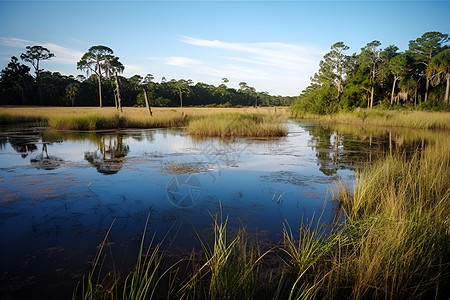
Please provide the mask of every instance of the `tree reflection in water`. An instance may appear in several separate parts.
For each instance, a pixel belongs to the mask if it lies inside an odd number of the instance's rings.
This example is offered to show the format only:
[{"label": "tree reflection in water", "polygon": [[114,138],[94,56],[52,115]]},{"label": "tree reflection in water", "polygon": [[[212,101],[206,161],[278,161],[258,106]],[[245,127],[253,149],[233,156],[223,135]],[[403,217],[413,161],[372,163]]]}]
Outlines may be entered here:
[{"label": "tree reflection in water", "polygon": [[56,168],[60,167],[63,162],[63,160],[59,158],[53,156],[49,156],[47,148],[47,145],[51,143],[43,142],[42,143],[42,150],[41,154],[40,154],[34,158],[30,159],[30,162],[32,166],[38,168],[38,169],[51,170],[58,169]]},{"label": "tree reflection in water", "polygon": [[96,168],[98,172],[105,175],[109,175],[116,174],[122,167],[125,161],[125,157],[129,151],[129,146],[124,144],[122,135],[111,135],[102,137],[98,145],[98,150],[91,152],[85,152],[84,157],[90,164]]}]

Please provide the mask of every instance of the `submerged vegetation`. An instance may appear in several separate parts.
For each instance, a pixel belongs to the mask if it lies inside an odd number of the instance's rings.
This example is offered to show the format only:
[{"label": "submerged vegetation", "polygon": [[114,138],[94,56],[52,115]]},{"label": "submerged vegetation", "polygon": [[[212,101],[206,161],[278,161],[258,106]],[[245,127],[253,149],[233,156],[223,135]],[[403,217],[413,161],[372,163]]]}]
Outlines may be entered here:
[{"label": "submerged vegetation", "polygon": [[[174,299],[379,299],[402,299],[447,298],[450,292],[450,183],[450,140],[441,139],[435,141],[424,149],[417,150],[411,157],[400,153],[391,155],[359,170],[356,175],[356,181],[352,190],[343,182],[337,182],[334,199],[339,203],[335,224],[321,224],[317,219],[293,229],[286,225],[283,231],[283,241],[269,248],[258,242],[251,242],[247,233],[242,229],[233,235],[227,227],[228,220],[214,216],[212,242],[205,242],[200,238],[202,249],[186,258],[191,270],[187,277],[162,278],[167,273],[155,259],[138,268],[161,268],[151,274],[163,274],[153,281],[159,287],[151,286],[165,298]],[[150,255],[140,253],[139,257],[161,257],[154,253]],[[124,288],[123,298],[128,299],[128,291]],[[161,282],[169,280],[170,290]],[[144,276],[140,280],[149,278],[144,273],[132,276]],[[153,251],[162,252],[157,246]]]}]

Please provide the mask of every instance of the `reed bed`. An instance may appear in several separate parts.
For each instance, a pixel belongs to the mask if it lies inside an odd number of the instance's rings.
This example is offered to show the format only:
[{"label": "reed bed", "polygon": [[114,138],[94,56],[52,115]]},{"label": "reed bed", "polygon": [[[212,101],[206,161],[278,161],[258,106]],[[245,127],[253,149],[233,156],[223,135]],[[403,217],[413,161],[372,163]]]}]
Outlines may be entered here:
[{"label": "reed bed", "polygon": [[221,113],[221,114],[205,116],[194,119],[189,123],[188,132],[192,135],[202,136],[225,137],[235,136],[244,137],[270,137],[283,136],[287,134],[287,130],[282,123],[284,119],[277,116],[266,116],[259,114],[248,114],[226,113]]},{"label": "reed bed", "polygon": [[[342,292],[347,296],[354,299],[369,298],[409,299],[448,295],[450,278],[450,202],[450,140],[444,139],[422,152],[417,152],[413,157],[408,159],[403,155],[390,157],[360,171],[356,178],[355,188],[352,192],[344,185],[339,185],[337,197],[347,218],[345,232],[348,242],[339,248],[339,261],[334,261],[333,273],[330,277],[331,287],[327,289],[328,293]],[[351,286],[346,291],[345,286]]]},{"label": "reed bed", "polygon": [[192,121],[196,121],[194,126],[198,127],[201,119],[205,127],[214,127],[216,116],[221,116],[221,127],[215,129],[229,129],[223,134],[200,134],[197,130],[196,135],[221,136],[237,135],[242,136],[272,136],[285,135],[285,129],[280,123],[283,118],[281,116],[286,115],[286,110],[278,108],[153,108],[151,117],[144,108],[136,108],[126,107],[121,114],[114,107],[102,108],[82,107],[78,108],[58,107],[1,107],[0,112],[0,124],[14,124],[33,121],[43,126],[48,126],[53,129],[87,131],[95,130],[129,128],[162,128],[185,127]]},{"label": "reed bed", "polygon": [[318,121],[327,123],[350,124],[348,125],[366,126],[370,125],[374,126],[397,127],[401,127],[419,129],[427,129],[450,130],[450,112],[439,112],[417,111],[403,111],[374,109],[361,109],[359,108],[351,112],[342,112],[331,115],[319,115],[307,114],[295,115],[296,118],[317,120]]}]

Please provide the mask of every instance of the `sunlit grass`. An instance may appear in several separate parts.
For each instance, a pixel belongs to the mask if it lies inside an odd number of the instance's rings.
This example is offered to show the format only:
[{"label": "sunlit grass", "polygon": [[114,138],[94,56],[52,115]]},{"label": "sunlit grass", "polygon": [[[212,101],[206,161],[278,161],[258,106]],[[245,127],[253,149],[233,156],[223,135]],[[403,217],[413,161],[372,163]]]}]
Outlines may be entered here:
[{"label": "sunlit grass", "polygon": [[225,114],[210,115],[194,119],[189,124],[188,131],[191,135],[227,137],[231,136],[252,137],[270,137],[283,136],[287,134],[287,130],[283,123],[284,119],[276,116],[266,116],[258,114],[249,114],[223,113]]},{"label": "sunlit grass", "polygon": [[450,130],[450,112],[438,112],[416,111],[403,111],[374,109],[361,109],[359,108],[352,112],[341,112],[336,114],[323,116],[320,115],[304,114],[296,116],[302,119],[311,119],[323,122],[346,124],[361,126],[365,126],[370,125],[375,126],[398,127],[402,127],[420,129],[433,129]]},{"label": "sunlit grass", "polygon": [[[268,108],[153,108],[151,117],[144,108],[134,108],[128,107],[123,109],[123,114],[119,114],[117,110],[111,107],[105,108],[81,107],[77,108],[67,107],[1,107],[0,112],[0,124],[10,124],[34,121],[40,121],[43,126],[47,125],[51,128],[61,130],[76,130],[83,131],[109,129],[132,128],[161,128],[184,127],[194,121],[193,128],[199,129],[190,132],[197,135],[220,136],[238,135],[243,136],[276,136],[285,134],[285,129],[279,122],[286,113],[284,109]],[[207,127],[211,127],[211,123],[215,125],[217,116],[221,116],[221,124],[215,129],[222,130],[222,133],[204,132],[200,133],[200,123]]]}]

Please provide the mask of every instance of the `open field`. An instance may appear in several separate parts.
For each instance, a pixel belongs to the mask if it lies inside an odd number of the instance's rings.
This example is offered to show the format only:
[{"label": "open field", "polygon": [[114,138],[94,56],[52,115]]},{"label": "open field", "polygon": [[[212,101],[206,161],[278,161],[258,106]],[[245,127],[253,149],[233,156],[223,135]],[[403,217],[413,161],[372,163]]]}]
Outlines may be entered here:
[{"label": "open field", "polygon": [[331,115],[315,115],[309,114],[297,115],[297,118],[304,119],[310,119],[322,122],[341,124],[346,124],[360,126],[369,126],[402,127],[420,129],[431,129],[450,130],[450,112],[409,111],[387,110],[375,109],[357,109],[352,112],[342,112]]}]

